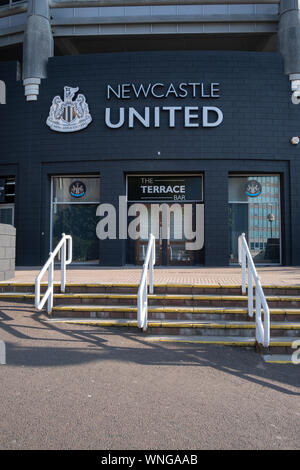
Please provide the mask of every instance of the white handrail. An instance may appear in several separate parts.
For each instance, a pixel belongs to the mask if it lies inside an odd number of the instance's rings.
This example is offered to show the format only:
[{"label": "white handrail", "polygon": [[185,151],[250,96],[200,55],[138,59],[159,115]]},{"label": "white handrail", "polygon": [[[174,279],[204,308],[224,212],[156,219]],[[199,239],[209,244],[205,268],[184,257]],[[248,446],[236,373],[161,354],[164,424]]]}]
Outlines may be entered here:
[{"label": "white handrail", "polygon": [[[53,298],[54,266],[54,262],[55,258],[61,250],[61,277],[60,286],[61,292],[65,292],[66,276],[66,266],[72,262],[72,237],[63,233],[62,238],[56,247],[54,251],[49,253],[49,257],[47,261],[36,278],[35,283],[35,308],[41,311],[48,299],[47,307],[47,311],[50,315],[53,307]],[[45,293],[41,299],[40,287],[42,278],[48,269],[48,287]],[[67,243],[69,240],[68,259],[66,259]]]},{"label": "white handrail", "polygon": [[[270,343],[270,314],[269,309],[262,287],[261,282],[256,270],[244,233],[238,237],[239,264],[242,266],[242,293],[246,295],[246,268],[248,264],[248,313],[250,317],[253,317],[253,278],[255,282],[255,292],[256,300],[255,304],[256,334],[257,343],[263,345],[264,347],[268,347]],[[262,322],[261,309],[262,307],[264,312],[264,318]]]},{"label": "white handrail", "polygon": [[148,298],[147,279],[148,267],[149,269],[149,293],[153,295],[154,289],[153,285],[154,281],[154,276],[155,254],[155,239],[154,235],[150,234],[145,258],[139,287],[138,291],[137,302],[137,315],[138,327],[143,329],[143,331],[147,331],[148,321]]}]

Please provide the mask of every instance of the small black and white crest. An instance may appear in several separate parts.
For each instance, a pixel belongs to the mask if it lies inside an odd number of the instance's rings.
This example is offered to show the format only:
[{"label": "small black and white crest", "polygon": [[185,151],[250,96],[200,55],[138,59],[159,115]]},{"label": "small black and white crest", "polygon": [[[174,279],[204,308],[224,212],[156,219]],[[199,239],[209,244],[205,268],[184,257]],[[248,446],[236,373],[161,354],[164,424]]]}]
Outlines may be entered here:
[{"label": "small black and white crest", "polygon": [[262,191],[262,187],[260,183],[258,181],[254,180],[250,180],[245,186],[245,194],[250,197],[256,197],[260,195]]},{"label": "small black and white crest", "polygon": [[69,189],[70,195],[74,197],[79,198],[83,197],[86,193],[86,187],[84,183],[80,181],[75,181],[70,185]]},{"label": "small black and white crest", "polygon": [[73,88],[65,85],[64,90],[64,102],[60,96],[54,96],[47,121],[47,125],[53,130],[59,132],[75,132],[84,129],[92,122],[92,118],[89,112],[89,108],[84,95],[80,93],[74,101],[73,99],[75,95],[79,91],[79,87]]}]

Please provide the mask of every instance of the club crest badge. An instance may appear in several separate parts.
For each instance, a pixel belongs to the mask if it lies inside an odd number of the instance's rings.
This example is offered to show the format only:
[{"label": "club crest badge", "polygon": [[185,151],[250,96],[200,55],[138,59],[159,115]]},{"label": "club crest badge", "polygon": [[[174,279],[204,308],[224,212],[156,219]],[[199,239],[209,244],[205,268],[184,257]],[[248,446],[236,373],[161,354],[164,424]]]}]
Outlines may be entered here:
[{"label": "club crest badge", "polygon": [[83,197],[86,193],[86,187],[84,183],[80,181],[75,181],[70,185],[69,189],[70,195],[73,197],[79,198]]},{"label": "club crest badge", "polygon": [[59,132],[75,132],[85,128],[92,122],[92,118],[89,112],[89,108],[84,95],[79,93],[77,97],[73,102],[74,95],[79,91],[79,87],[73,88],[66,86],[64,88],[64,102],[60,96],[55,96],[52,102],[49,115],[46,124],[53,130]]},{"label": "club crest badge", "polygon": [[245,194],[250,197],[256,197],[260,195],[262,191],[262,187],[260,183],[258,181],[254,180],[251,180],[246,184],[245,189]]}]

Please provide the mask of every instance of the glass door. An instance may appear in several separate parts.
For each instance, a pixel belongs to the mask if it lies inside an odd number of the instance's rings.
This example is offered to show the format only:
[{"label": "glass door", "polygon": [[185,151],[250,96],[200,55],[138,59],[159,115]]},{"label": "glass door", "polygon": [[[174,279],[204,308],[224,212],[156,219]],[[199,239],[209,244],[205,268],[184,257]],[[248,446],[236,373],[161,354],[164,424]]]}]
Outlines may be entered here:
[{"label": "glass door", "polygon": [[[194,252],[185,248],[186,240],[184,234],[184,221],[182,216],[178,221],[171,210],[167,236],[169,237],[162,239],[163,227],[162,228],[163,220],[162,212],[157,213],[158,219],[159,235],[156,239],[156,265],[185,265],[192,264],[194,260]],[[148,210],[146,216],[146,211],[140,213],[140,227],[141,225],[140,237],[137,241],[136,246],[136,256],[137,264],[143,264],[145,257],[148,244],[149,235],[151,231],[151,205],[145,205]],[[182,234],[182,238],[178,239],[176,235],[178,231]],[[177,227],[178,222],[183,226]],[[192,226],[192,220],[188,222]],[[147,216],[147,220],[143,219]],[[183,206],[182,208],[182,215],[183,213]]]},{"label": "glass door", "polygon": [[[204,249],[192,251],[186,249],[186,241],[192,242],[185,238],[185,227],[188,237],[189,229],[193,227],[192,237],[196,228],[196,204],[203,204],[203,174],[148,174],[127,175],[127,189],[128,207],[136,203],[140,204],[148,210],[140,213],[140,235],[135,244],[135,260],[131,256],[131,242],[127,242],[128,254],[127,259],[141,265],[145,257],[149,234],[152,232],[156,238],[156,264],[171,265],[203,264]],[[191,213],[187,214],[188,210],[184,210],[185,204],[191,207]],[[169,215],[165,215],[165,205],[169,210]],[[154,216],[149,216],[153,209]],[[203,223],[200,230],[204,230]],[[152,222],[154,227],[151,227]]]},{"label": "glass door", "polygon": [[96,234],[96,227],[99,219],[96,216],[96,211],[100,198],[100,178],[95,176],[82,176],[60,176],[52,177],[51,186],[52,199],[51,210],[51,250],[54,249],[61,238],[62,233],[71,235],[73,239],[73,261],[80,263],[98,264],[99,260],[99,241]]},{"label": "glass door", "polygon": [[[140,236],[136,243],[136,263],[141,266],[145,260],[149,237],[151,230],[151,212],[150,205],[145,204],[145,208],[147,208],[147,213],[146,211],[142,211],[139,213],[140,221],[139,227],[136,228],[140,231]],[[156,239],[155,247],[156,265],[158,266],[162,264],[162,240],[160,235],[160,239]],[[161,235],[161,215],[159,215],[159,232]]]},{"label": "glass door", "polygon": [[[194,252],[190,250],[186,250],[185,245],[187,241],[184,234],[184,220],[182,215],[181,220],[176,220],[176,216],[172,212],[170,215],[170,223],[166,249],[167,249],[167,265],[186,265],[193,264],[194,258]],[[193,226],[192,220],[193,216],[192,212],[189,214],[190,220],[186,221],[187,226]],[[182,234],[182,238],[178,239],[176,235],[176,231],[178,231]],[[183,206],[181,206],[182,213],[183,215]]]},{"label": "glass door", "polygon": [[279,175],[252,175],[246,176],[229,176],[229,229],[230,251],[230,263],[238,263],[238,236],[244,232],[255,264],[281,264],[281,224],[280,201],[280,179]]}]

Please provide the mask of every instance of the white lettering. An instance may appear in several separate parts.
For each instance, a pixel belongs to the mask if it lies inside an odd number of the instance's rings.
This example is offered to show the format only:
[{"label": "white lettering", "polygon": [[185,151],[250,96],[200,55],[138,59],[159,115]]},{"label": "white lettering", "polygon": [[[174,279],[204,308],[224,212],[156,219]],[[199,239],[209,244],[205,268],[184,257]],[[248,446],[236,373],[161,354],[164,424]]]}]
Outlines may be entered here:
[{"label": "white lettering", "polygon": [[112,92],[119,100],[121,97],[121,88],[119,84],[117,88],[118,91],[115,91],[109,84],[107,87],[107,99],[110,99],[110,92]]},{"label": "white lettering", "polygon": [[178,96],[177,92],[173,84],[171,83],[169,86],[169,87],[165,96],[166,97],[170,96],[168,95],[170,94],[174,94],[177,98]]},{"label": "white lettering", "polygon": [[122,87],[122,98],[125,99],[130,99],[130,84],[122,84],[121,89]]},{"label": "white lettering", "polygon": [[104,240],[108,238],[111,239],[116,239],[116,212],[115,207],[108,203],[106,204],[101,204],[97,207],[96,214],[98,216],[103,216],[106,214],[108,215],[99,221],[96,228],[96,232],[97,236],[100,240]]},{"label": "white lettering", "polygon": [[193,231],[190,221],[192,220],[192,204],[184,204],[184,233],[187,240],[193,240],[195,237],[195,241],[190,243],[186,242],[185,245],[186,250],[199,250],[203,248],[204,244],[204,204],[196,204],[196,231]]},{"label": "white lettering", "polygon": [[[142,204],[137,203],[131,205],[128,210],[128,216],[135,216],[139,214],[136,218],[129,223],[128,230],[128,235],[132,240],[136,240],[140,238],[145,240],[148,239],[148,211],[146,206]],[[142,219],[142,224],[140,223]]]},{"label": "white lettering", "polygon": [[126,457],[124,456],[116,457],[110,454],[108,454],[108,457],[102,457],[101,460],[101,465],[116,465],[120,466],[124,465],[130,467],[128,468],[132,468],[135,462],[136,457]]},{"label": "white lettering", "polygon": [[134,126],[134,118],[137,118],[144,126],[145,127],[149,128],[150,126],[150,109],[149,107],[145,107],[144,110],[144,117],[135,110],[135,108],[131,107],[129,109],[129,128],[133,128]]},{"label": "white lettering", "polygon": [[[191,203],[187,204],[181,204],[175,203],[171,205],[166,203],[160,204],[151,204],[151,212],[149,215],[149,206],[141,203],[132,204],[128,209],[128,217],[136,216],[127,226],[128,221],[126,212],[127,206],[127,200],[126,196],[120,196],[119,201],[120,205],[119,212],[119,239],[127,239],[127,232],[130,239],[135,240],[140,239],[147,241],[151,223],[151,230],[157,239],[160,235],[163,239],[173,239],[185,241],[185,250],[201,250],[204,244],[204,204],[196,204],[195,232],[193,229],[193,206]],[[100,240],[111,239],[116,239],[116,233],[117,219],[116,210],[113,205],[107,203],[98,205],[95,215],[103,217],[98,223],[96,229],[97,236]],[[155,190],[163,188],[166,194],[173,191],[170,185],[161,187],[156,186],[148,188],[148,193],[152,193],[152,189],[155,188]],[[5,344],[0,341],[0,363],[5,363]],[[300,363],[299,350],[293,354],[294,363]],[[177,200],[184,199],[184,196],[179,196],[175,195]],[[300,343],[296,341],[293,347],[297,347]],[[175,190],[178,194],[179,187],[178,185]]]},{"label": "white lettering", "polygon": [[125,115],[124,108],[120,108],[119,111],[119,119],[118,123],[114,124],[111,123],[111,108],[106,108],[105,113],[105,122],[108,127],[113,128],[119,128],[124,125],[125,119]]},{"label": "white lettering", "polygon": [[[185,128],[215,127],[219,126],[223,121],[223,113],[218,107],[206,106],[202,107],[190,106],[185,107],[177,106],[165,106],[161,108],[157,107],[151,108],[146,106],[142,111],[138,111],[133,107],[126,108],[122,107],[118,109],[108,108],[105,109],[105,122],[108,127],[114,129],[122,127],[128,118],[128,128],[134,128],[137,120],[143,127],[150,128],[151,125],[155,128],[159,128],[161,124],[161,110],[167,112],[168,125],[171,129],[180,124],[177,117],[179,111],[183,111],[183,124]],[[202,124],[200,117],[202,114]],[[111,121],[115,119],[115,123]]]},{"label": "white lettering", "polygon": [[132,86],[134,93],[138,99],[142,91],[142,93],[145,98],[147,98],[151,87],[151,84],[148,85],[147,89],[144,88],[143,84],[140,85],[138,89],[137,90],[134,84],[132,84]]},{"label": "white lettering", "polygon": [[210,94],[205,94],[204,84],[202,82],[201,85],[201,97],[204,98],[209,98],[210,96]]},{"label": "white lettering", "polygon": [[219,88],[220,84],[215,82],[210,83],[196,82],[182,82],[177,85],[172,83],[166,84],[159,82],[154,83],[142,84],[136,85],[132,83],[131,84],[127,83],[119,84],[115,86],[107,85],[106,98],[110,99],[115,96],[118,99],[130,99],[134,97],[138,99],[141,98],[147,98],[151,96],[156,99],[167,98],[171,95],[177,98],[185,98],[189,95],[193,98],[219,98]]},{"label": "white lettering", "polygon": [[182,109],[182,107],[163,107],[162,109],[169,112],[169,127],[175,127],[175,111],[183,110]]},{"label": "white lettering", "polygon": [[154,126],[155,128],[159,128],[160,126],[160,109],[159,107],[155,107],[154,110]]},{"label": "white lettering", "polygon": [[187,87],[187,83],[180,83],[179,86],[179,90],[183,93],[179,93],[178,97],[183,98],[187,97],[188,93],[188,91],[184,88]]},{"label": "white lettering", "polygon": [[191,119],[196,119],[198,118],[198,114],[192,114],[191,111],[198,111],[198,107],[185,107],[184,110],[184,122],[185,127],[199,127],[199,123],[193,123],[192,124]]},{"label": "white lettering", "polygon": [[[300,364],[300,340],[297,340],[292,343],[292,348],[297,350],[292,354],[292,360],[293,364]],[[296,349],[297,348],[299,349]]]},{"label": "white lettering", "polygon": [[196,96],[196,88],[199,84],[200,86],[200,83],[188,83],[188,85],[192,87],[192,95],[194,99]]},{"label": "white lettering", "polygon": [[119,239],[127,239],[127,224],[128,226],[127,217],[127,197],[125,196],[119,196]]},{"label": "white lettering", "polygon": [[220,96],[219,91],[219,83],[211,83],[211,97],[216,98]]},{"label": "white lettering", "polygon": [[[223,120],[223,114],[221,110],[219,108],[215,107],[203,107],[203,114],[202,112],[203,120],[203,127],[215,127],[221,124]],[[216,121],[212,122],[209,122],[208,119],[208,113],[210,112],[214,112],[216,113],[218,117]]]},{"label": "white lettering", "polygon": [[154,92],[155,88],[159,87],[163,87],[165,86],[161,83],[157,83],[153,85],[151,89],[151,94],[152,92],[153,97],[158,98],[162,98],[164,97],[164,93],[159,95]]}]

